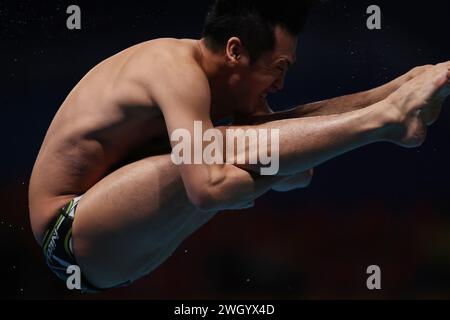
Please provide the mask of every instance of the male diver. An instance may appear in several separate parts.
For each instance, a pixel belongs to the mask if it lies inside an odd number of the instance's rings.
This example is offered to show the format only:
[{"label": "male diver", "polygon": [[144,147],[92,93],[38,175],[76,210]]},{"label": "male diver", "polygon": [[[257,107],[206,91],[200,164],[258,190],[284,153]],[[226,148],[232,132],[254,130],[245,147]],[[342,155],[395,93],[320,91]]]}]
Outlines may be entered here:
[{"label": "male diver", "polygon": [[[82,273],[82,291],[98,291],[127,284],[151,272],[170,256],[181,242],[221,210],[250,207],[254,200],[270,190],[286,191],[307,186],[317,165],[361,146],[383,141],[406,147],[417,147],[423,143],[427,129],[437,118],[442,104],[449,93],[450,62],[419,67],[382,86],[363,92],[300,106],[283,112],[273,112],[267,102],[267,95],[282,90],[286,73],[295,60],[297,42],[310,6],[310,1],[282,1],[271,7],[262,1],[216,0],[208,13],[201,39],[156,39],[133,46],[103,61],[88,72],[69,94],[57,112],[47,132],[33,169],[29,189],[29,205],[32,228],[36,239],[43,248],[47,264],[61,279],[67,279],[66,268],[71,265],[78,265]],[[220,130],[231,128],[279,129],[279,172],[275,175],[260,175],[261,164],[174,164],[171,157],[171,134],[177,129],[184,129],[194,135],[194,121],[201,121],[204,132],[223,119],[233,119],[230,125],[215,126]],[[251,149],[242,150],[249,159]]]}]

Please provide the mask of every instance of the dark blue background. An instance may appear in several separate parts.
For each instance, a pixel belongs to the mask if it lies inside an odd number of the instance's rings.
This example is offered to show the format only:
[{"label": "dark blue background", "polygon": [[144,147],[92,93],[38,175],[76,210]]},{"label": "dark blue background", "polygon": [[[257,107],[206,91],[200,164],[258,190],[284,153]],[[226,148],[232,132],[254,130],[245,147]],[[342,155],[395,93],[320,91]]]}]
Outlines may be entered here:
[{"label": "dark blue background", "polygon": [[[156,271],[129,288],[120,289],[87,298],[365,298],[450,297],[450,241],[449,170],[450,106],[447,100],[440,119],[430,130],[426,143],[419,149],[404,149],[384,143],[367,146],[319,166],[310,188],[283,194],[270,193],[261,198],[252,209],[220,214],[183,244],[175,254]],[[60,104],[83,75],[102,60],[136,43],[159,37],[199,38],[209,1],[186,2],[168,0],[163,2],[149,1],[79,1],[73,2],[1,1],[0,6],[0,104],[1,108],[0,235],[0,296],[8,298],[80,298],[78,294],[70,292],[46,268],[29,226],[26,195],[29,176],[43,137]],[[442,62],[450,59],[449,1],[323,1],[313,11],[305,30],[299,38],[297,63],[288,76],[284,91],[269,101],[278,110],[305,103],[370,89],[391,80],[418,65]],[[382,291],[367,291],[365,269],[372,264],[379,264],[382,270]],[[82,30],[70,32],[66,27],[66,9],[69,4],[78,4],[82,11]],[[382,30],[371,31],[366,28],[366,7],[376,3],[382,8]]]}]

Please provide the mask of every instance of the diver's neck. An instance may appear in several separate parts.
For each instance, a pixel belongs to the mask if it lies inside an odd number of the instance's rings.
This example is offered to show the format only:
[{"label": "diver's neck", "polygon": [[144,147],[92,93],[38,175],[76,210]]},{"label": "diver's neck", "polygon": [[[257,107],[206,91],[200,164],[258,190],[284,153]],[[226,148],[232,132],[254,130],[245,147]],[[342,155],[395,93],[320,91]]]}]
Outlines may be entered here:
[{"label": "diver's neck", "polygon": [[231,89],[229,83],[230,71],[220,53],[215,53],[209,50],[206,46],[203,38],[197,41],[197,46],[199,54],[199,60],[200,66],[207,76],[211,92],[211,105],[212,117],[216,119],[231,116],[233,112],[232,108],[234,103],[232,99]]}]

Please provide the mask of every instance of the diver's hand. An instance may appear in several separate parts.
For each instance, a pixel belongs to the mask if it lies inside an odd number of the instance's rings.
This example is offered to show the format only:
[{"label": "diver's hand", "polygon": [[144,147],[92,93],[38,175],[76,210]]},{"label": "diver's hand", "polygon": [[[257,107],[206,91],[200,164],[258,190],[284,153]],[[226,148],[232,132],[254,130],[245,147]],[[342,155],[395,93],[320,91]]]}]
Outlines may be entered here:
[{"label": "diver's hand", "polygon": [[401,86],[400,88],[386,98],[388,108],[385,112],[395,119],[390,126],[388,140],[404,147],[415,147],[419,146],[424,142],[427,130],[427,126],[435,122],[439,115],[441,107],[444,101],[450,93],[450,61],[429,67],[421,73]]}]

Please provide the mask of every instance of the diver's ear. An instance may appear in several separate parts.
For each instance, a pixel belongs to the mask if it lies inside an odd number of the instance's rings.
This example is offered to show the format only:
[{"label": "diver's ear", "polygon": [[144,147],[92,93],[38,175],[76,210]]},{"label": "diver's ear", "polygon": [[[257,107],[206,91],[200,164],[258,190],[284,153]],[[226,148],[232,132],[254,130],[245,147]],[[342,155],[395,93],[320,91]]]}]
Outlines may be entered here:
[{"label": "diver's ear", "polygon": [[226,48],[226,52],[227,62],[231,63],[233,65],[237,65],[243,63],[248,63],[248,55],[247,51],[242,44],[241,40],[237,37],[233,37],[228,40]]}]

